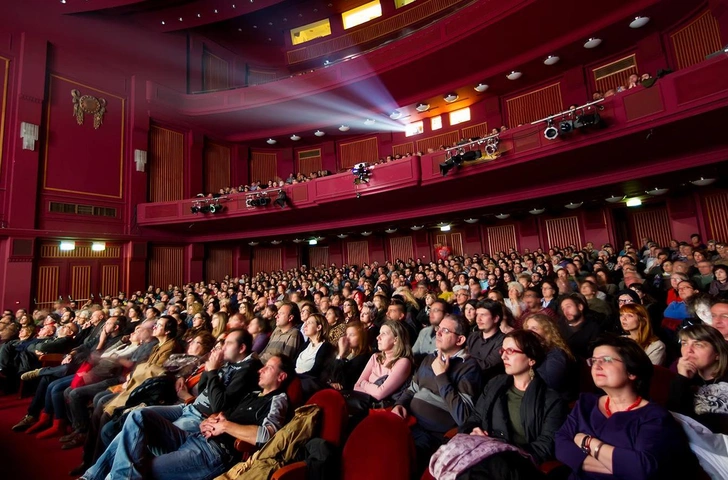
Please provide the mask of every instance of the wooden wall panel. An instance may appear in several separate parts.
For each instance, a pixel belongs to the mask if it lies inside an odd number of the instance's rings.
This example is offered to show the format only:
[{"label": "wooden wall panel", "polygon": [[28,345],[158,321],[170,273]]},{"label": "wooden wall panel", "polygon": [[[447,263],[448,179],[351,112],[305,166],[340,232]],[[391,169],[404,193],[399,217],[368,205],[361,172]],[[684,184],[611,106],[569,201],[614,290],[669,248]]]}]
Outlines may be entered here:
[{"label": "wooden wall panel", "polygon": [[450,233],[450,242],[452,250],[453,255],[459,256],[463,256],[463,239],[461,233]]},{"label": "wooden wall panel", "polygon": [[545,224],[548,244],[547,248],[557,246],[562,248],[572,244],[581,249],[582,244],[581,235],[577,216],[571,216],[562,218],[545,220]]},{"label": "wooden wall panel", "polygon": [[233,276],[233,247],[229,246],[216,246],[208,245],[206,248],[207,252],[205,266],[205,279],[209,282],[213,280],[220,282],[227,275]]},{"label": "wooden wall panel", "polygon": [[403,156],[407,153],[415,154],[414,147],[414,142],[408,142],[403,144],[397,145],[392,146],[392,156],[399,155]]},{"label": "wooden wall panel", "polygon": [[226,89],[230,87],[230,69],[229,62],[221,58],[214,55],[206,49],[203,49],[202,60],[202,87],[204,91],[208,91]]},{"label": "wooden wall panel", "polygon": [[712,13],[708,10],[693,21],[670,36],[675,58],[677,69],[683,69],[703,61],[706,56],[721,49],[722,47],[718,23]]},{"label": "wooden wall panel", "polygon": [[203,187],[205,193],[215,193],[224,188],[232,186],[231,181],[231,151],[230,147],[209,142],[207,142],[203,153],[203,172],[204,180]]},{"label": "wooden wall panel", "polygon": [[636,242],[643,238],[649,238],[654,241],[663,246],[668,246],[672,237],[670,219],[669,221],[667,209],[663,207],[658,209],[639,211],[629,211],[629,215],[633,230],[634,240]]},{"label": "wooden wall panel", "polygon": [[316,172],[323,169],[322,162],[321,149],[303,150],[297,151],[297,173],[302,173],[309,176],[312,172]]},{"label": "wooden wall panel", "polygon": [[369,243],[366,239],[362,241],[350,241],[346,243],[347,261],[348,265],[356,265],[360,267],[364,264],[369,264]]},{"label": "wooden wall panel", "polygon": [[514,127],[541,119],[564,110],[560,87],[560,83],[556,83],[506,100],[506,107],[508,118],[509,126]]},{"label": "wooden wall panel", "polygon": [[103,265],[101,269],[101,281],[100,292],[104,295],[117,295],[120,290],[119,286],[120,284],[119,265]]},{"label": "wooden wall panel", "polygon": [[[594,76],[595,85],[597,89],[602,92],[606,92],[610,89],[615,89],[619,86],[627,86],[628,82],[629,76],[633,74],[639,74],[639,70],[634,54],[629,56],[592,69]],[[622,62],[629,61],[629,57],[632,57],[632,65],[621,68],[608,75],[596,79],[597,74],[597,70]],[[614,66],[611,68],[615,68],[618,66]]]},{"label": "wooden wall panel", "polygon": [[184,159],[184,135],[178,132],[152,125],[150,129],[149,156],[148,168],[149,172],[149,202],[160,202],[180,200],[184,198],[184,179],[183,175]]},{"label": "wooden wall panel", "polygon": [[404,236],[400,237],[390,237],[389,239],[391,256],[388,260],[394,262],[396,258],[405,261],[409,258],[414,258],[415,256],[412,236]]},{"label": "wooden wall panel", "polygon": [[492,227],[488,227],[486,230],[487,237],[488,253],[492,256],[501,251],[506,252],[511,248],[517,248],[517,243],[516,239],[515,224]]},{"label": "wooden wall panel", "polygon": [[269,181],[278,178],[277,167],[277,154],[268,152],[251,152],[250,169],[250,182],[257,182],[259,181],[265,184]]},{"label": "wooden wall panel", "polygon": [[329,265],[329,246],[317,246],[315,247],[309,247],[309,262],[311,267],[318,267],[322,265]]},{"label": "wooden wall panel", "polygon": [[427,154],[429,147],[436,151],[440,149],[441,146],[450,147],[457,143],[460,139],[460,135],[458,130],[448,132],[423,139],[417,141],[417,151]]},{"label": "wooden wall panel", "polygon": [[76,265],[71,267],[71,277],[69,294],[73,299],[84,302],[90,298],[91,288],[91,265]]},{"label": "wooden wall panel", "polygon": [[37,285],[37,291],[36,296],[37,306],[41,307],[49,306],[59,298],[59,286],[60,266],[40,266],[38,270]]},{"label": "wooden wall panel", "polygon": [[255,248],[253,251],[253,267],[252,271],[253,275],[260,273],[268,273],[283,269],[282,252],[281,248]]},{"label": "wooden wall panel", "polygon": [[184,276],[184,272],[185,254],[183,246],[166,246],[152,245],[150,249],[148,261],[148,284],[160,287],[164,289],[170,284],[179,286],[183,284]]},{"label": "wooden wall panel", "polygon": [[487,122],[483,122],[478,124],[467,127],[462,127],[462,138],[468,139],[476,137],[485,137],[489,134]]},{"label": "wooden wall panel", "polygon": [[340,165],[341,169],[347,169],[352,167],[356,164],[362,162],[375,163],[379,160],[378,147],[378,141],[376,137],[370,137],[370,138],[339,144],[340,150]]},{"label": "wooden wall panel", "polygon": [[728,192],[722,192],[716,194],[705,196],[703,200],[707,216],[709,231],[709,237],[718,241],[728,241]]}]

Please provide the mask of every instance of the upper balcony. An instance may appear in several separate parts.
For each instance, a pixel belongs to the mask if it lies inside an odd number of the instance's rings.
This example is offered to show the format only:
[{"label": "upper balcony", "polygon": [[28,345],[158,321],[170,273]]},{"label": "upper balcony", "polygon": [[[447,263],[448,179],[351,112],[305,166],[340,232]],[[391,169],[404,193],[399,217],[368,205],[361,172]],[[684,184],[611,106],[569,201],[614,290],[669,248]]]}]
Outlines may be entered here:
[{"label": "upper balcony", "polygon": [[580,131],[551,140],[544,137],[545,124],[526,125],[501,133],[500,158],[473,162],[442,177],[438,166],[446,157],[441,151],[419,157],[411,157],[374,167],[369,184],[355,185],[349,172],[285,187],[292,206],[282,209],[276,206],[248,208],[245,194],[231,195],[223,212],[213,215],[192,214],[193,199],[171,202],[139,204],[137,210],[138,223],[159,233],[191,235],[198,241],[293,235],[318,229],[346,228],[408,220],[431,219],[455,213],[484,212],[533,205],[533,200],[643,179],[655,178],[673,172],[695,176],[728,158],[728,140],[722,131],[728,102],[728,53],[659,79],[651,88],[639,87],[606,99],[600,112],[606,128]]}]

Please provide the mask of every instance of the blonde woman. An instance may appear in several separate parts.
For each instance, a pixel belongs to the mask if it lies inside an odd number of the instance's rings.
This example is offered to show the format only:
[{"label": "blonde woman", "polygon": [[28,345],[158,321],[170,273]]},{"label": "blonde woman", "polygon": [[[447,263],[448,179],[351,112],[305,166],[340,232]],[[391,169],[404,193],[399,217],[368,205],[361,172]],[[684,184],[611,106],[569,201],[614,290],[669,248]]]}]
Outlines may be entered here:
[{"label": "blonde woman", "polygon": [[225,332],[227,328],[228,314],[224,312],[217,312],[212,315],[211,320],[212,334],[217,340]]},{"label": "blonde woman", "polygon": [[523,324],[523,329],[536,333],[541,339],[547,351],[546,358],[536,370],[537,372],[550,388],[560,393],[564,398],[575,399],[578,388],[578,373],[576,369],[576,359],[561,335],[557,326],[553,320],[545,314],[535,313],[526,317]]},{"label": "blonde woman", "polygon": [[654,365],[661,365],[665,362],[666,356],[666,346],[652,331],[648,312],[641,304],[625,304],[620,307],[620,323],[627,336],[636,342],[646,353]]}]

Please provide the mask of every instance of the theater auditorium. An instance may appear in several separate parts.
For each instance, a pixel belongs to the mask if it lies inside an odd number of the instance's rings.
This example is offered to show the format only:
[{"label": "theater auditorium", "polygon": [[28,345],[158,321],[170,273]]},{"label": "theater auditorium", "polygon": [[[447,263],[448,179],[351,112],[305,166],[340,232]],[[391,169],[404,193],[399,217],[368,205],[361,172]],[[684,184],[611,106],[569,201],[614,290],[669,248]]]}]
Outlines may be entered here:
[{"label": "theater auditorium", "polygon": [[5,0],[0,3],[0,423],[0,461],[3,479],[326,480],[728,479],[728,29],[728,0]]}]

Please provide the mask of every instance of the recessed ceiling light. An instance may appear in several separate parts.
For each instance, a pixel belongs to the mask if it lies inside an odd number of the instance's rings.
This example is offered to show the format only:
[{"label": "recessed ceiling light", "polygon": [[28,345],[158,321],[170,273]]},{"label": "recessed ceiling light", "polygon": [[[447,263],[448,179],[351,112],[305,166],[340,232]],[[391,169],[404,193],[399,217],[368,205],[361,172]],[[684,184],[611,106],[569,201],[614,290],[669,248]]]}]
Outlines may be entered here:
[{"label": "recessed ceiling light", "polygon": [[235,9],[236,7],[236,5],[234,4],[232,4],[232,8]]},{"label": "recessed ceiling light", "polygon": [[365,125],[370,126],[374,124],[375,122],[375,120],[370,118],[367,118],[364,122]]},{"label": "recessed ceiling light", "polygon": [[423,113],[427,111],[430,107],[430,105],[425,103],[419,103],[418,105],[417,103],[416,109],[418,112]]},{"label": "recessed ceiling light", "polygon": [[481,93],[487,90],[489,87],[488,85],[483,83],[479,83],[478,85],[474,87],[474,90],[478,92],[479,93]]},{"label": "recessed ceiling light", "polygon": [[297,141],[301,139],[301,137],[295,134],[294,134],[289,138],[293,141]]},{"label": "recessed ceiling light", "polygon": [[456,101],[459,97],[456,93],[448,93],[442,98],[448,103],[452,103]]},{"label": "recessed ceiling light", "polygon": [[337,237],[341,239],[347,238],[348,236],[348,234],[340,233],[342,234],[337,234]]},{"label": "recessed ceiling light", "polygon": [[544,60],[544,64],[548,66],[551,66],[559,62],[560,58],[560,57],[554,55],[550,55]]},{"label": "recessed ceiling light", "polygon": [[396,229],[398,228],[392,227],[385,229],[385,233],[390,234],[394,233],[398,230]]},{"label": "recessed ceiling light", "polygon": [[242,28],[238,28],[238,31],[241,32],[244,30]]},{"label": "recessed ceiling light", "polygon": [[217,14],[218,12],[218,10],[216,9],[214,9],[214,13]]},{"label": "recessed ceiling light", "polygon": [[298,238],[291,240],[295,243],[301,243],[305,240],[304,239]]},{"label": "recessed ceiling light", "polygon": [[272,239],[271,244],[276,245],[278,245],[282,243],[280,240],[273,240]]},{"label": "recessed ceiling light", "polygon": [[365,236],[369,236],[374,232],[370,231],[365,231],[360,233],[362,234],[360,235]]},{"label": "recessed ceiling light", "polygon": [[247,243],[249,244],[247,245],[252,246],[256,246],[260,243],[256,241],[251,241]]},{"label": "recessed ceiling light", "polygon": [[339,128],[340,131],[345,132],[350,130],[350,127],[347,125],[341,125]]},{"label": "recessed ceiling light", "polygon": [[693,185],[700,186],[706,186],[711,184],[715,182],[717,180],[714,178],[708,178],[700,177],[702,178],[695,180],[689,182],[693,184]]},{"label": "recessed ceiling light", "polygon": [[541,214],[545,212],[545,208],[534,208],[530,210],[529,209],[529,213],[533,215],[537,215]]},{"label": "recessed ceiling light", "polygon": [[318,242],[316,238],[311,238],[313,239],[310,239],[308,243],[313,246],[313,245],[317,245]]},{"label": "recessed ceiling light", "polygon": [[415,225],[410,227],[411,230],[416,231],[422,230],[424,227],[424,225]]},{"label": "recessed ceiling light", "polygon": [[257,25],[253,25],[252,27],[253,29],[257,29],[258,28]]},{"label": "recessed ceiling light", "polygon": [[269,144],[269,145],[273,145],[277,143],[278,142],[274,139],[270,138],[265,142]]},{"label": "recessed ceiling light", "polygon": [[451,226],[448,224],[444,224],[440,226],[440,230],[443,232],[446,232],[451,230]]},{"label": "recessed ceiling light", "polygon": [[60,0],[60,3],[65,4],[66,4],[66,0]]},{"label": "recessed ceiling light", "polygon": [[165,21],[161,21],[162,26],[163,25],[166,25],[166,22]]},{"label": "recessed ceiling light", "polygon": [[394,120],[400,119],[402,116],[402,115],[401,111],[397,110],[394,110],[394,111],[390,113],[389,117]]},{"label": "recessed ceiling light", "polygon": [[510,217],[510,214],[504,213],[499,214],[495,215],[495,217],[502,220],[506,219]]},{"label": "recessed ceiling light", "polygon": [[268,25],[271,26],[274,24],[272,22],[268,22]]},{"label": "recessed ceiling light", "polygon": [[520,78],[521,78],[522,74],[520,71],[513,71],[506,75],[506,77],[510,80],[516,80]]},{"label": "recessed ceiling light", "polygon": [[199,12],[197,15],[198,18],[201,18],[201,14]]},{"label": "recessed ceiling light", "polygon": [[630,207],[634,207],[641,206],[642,203],[640,198],[636,197],[627,199],[626,206]]},{"label": "recessed ceiling light", "polygon": [[640,28],[644,26],[650,21],[650,17],[647,17],[637,16],[629,24],[630,28],[636,29]]},{"label": "recessed ceiling light", "polygon": [[466,218],[468,219],[464,219],[464,223],[465,222],[469,224],[473,224],[478,222],[478,219],[476,218]]},{"label": "recessed ceiling light", "polygon": [[655,188],[648,191],[646,191],[646,193],[652,196],[659,196],[664,194],[668,192],[670,190],[666,188]]},{"label": "recessed ceiling light", "polygon": [[314,133],[315,136],[320,137],[324,136],[326,134],[322,131],[318,130]]},{"label": "recessed ceiling light", "polygon": [[624,198],[624,196],[617,196],[613,195],[605,199],[605,201],[609,203],[617,203],[621,202]]},{"label": "recessed ceiling light", "polygon": [[587,40],[584,44],[584,48],[590,49],[594,48],[598,46],[602,43],[602,40],[598,38],[594,37],[592,37]]},{"label": "recessed ceiling light", "polygon": [[178,20],[181,22],[183,21],[183,18],[181,17],[180,16]]},{"label": "recessed ceiling light", "polygon": [[570,202],[569,204],[563,205],[568,209],[576,209],[583,205],[583,202]]}]

